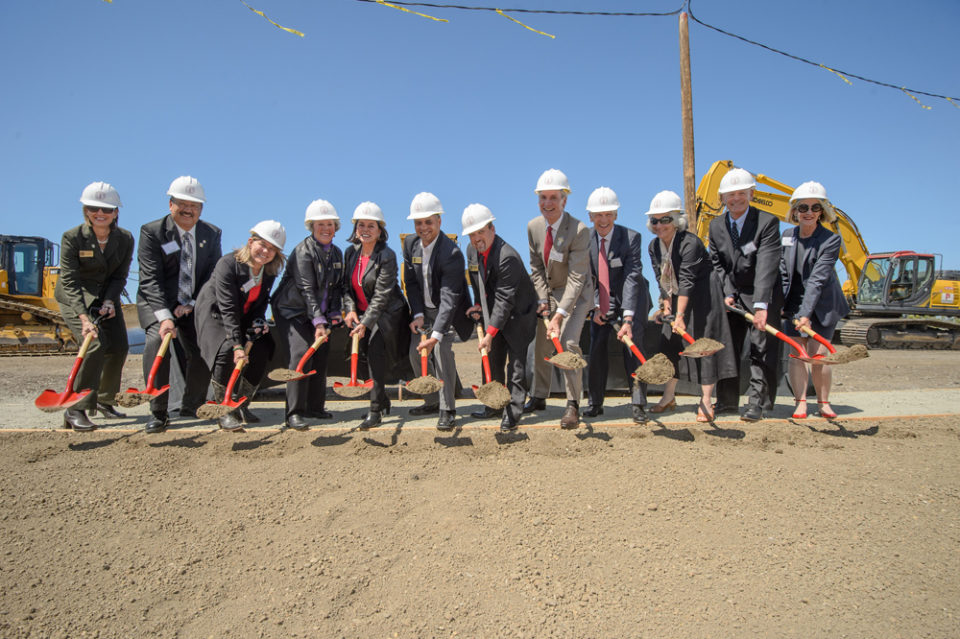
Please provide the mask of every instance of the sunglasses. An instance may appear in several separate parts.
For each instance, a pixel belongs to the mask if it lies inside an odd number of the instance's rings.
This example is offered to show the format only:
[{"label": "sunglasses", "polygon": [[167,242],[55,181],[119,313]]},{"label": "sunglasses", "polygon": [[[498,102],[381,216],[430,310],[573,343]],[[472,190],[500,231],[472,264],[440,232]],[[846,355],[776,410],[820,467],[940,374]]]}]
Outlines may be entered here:
[{"label": "sunglasses", "polygon": [[672,223],[674,219],[672,216],[663,216],[665,217],[657,218],[651,217],[649,220],[650,224],[654,226],[659,224],[663,224],[663,225]]},{"label": "sunglasses", "polygon": [[108,214],[116,213],[117,209],[115,208],[100,207],[86,206],[86,211],[91,213],[95,213],[99,211]]},{"label": "sunglasses", "polygon": [[800,204],[795,207],[799,213],[806,213],[809,209],[816,213],[822,212],[823,208],[820,203],[816,203],[809,206],[806,204]]}]

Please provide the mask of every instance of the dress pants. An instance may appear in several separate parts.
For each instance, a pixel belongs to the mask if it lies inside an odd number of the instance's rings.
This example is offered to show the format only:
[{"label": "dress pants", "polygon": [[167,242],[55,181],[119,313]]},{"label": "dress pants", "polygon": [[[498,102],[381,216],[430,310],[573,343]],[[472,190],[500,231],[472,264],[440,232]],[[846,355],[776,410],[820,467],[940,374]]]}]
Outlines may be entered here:
[{"label": "dress pants", "polygon": [[[162,361],[157,371],[154,384],[158,388],[170,383],[182,387],[174,389],[172,385],[170,391],[152,399],[150,403],[151,413],[167,413],[170,394],[182,398],[181,407],[188,410],[197,410],[206,400],[211,374],[202,358],[198,344],[193,313],[175,320],[177,336],[171,341],[167,356]],[[159,321],[148,326],[145,332],[145,344],[142,362],[145,380],[149,377],[149,373],[162,341],[159,335]],[[174,375],[171,383],[170,362],[175,357],[181,375]]]},{"label": "dress pants", "polygon": [[[553,366],[545,360],[556,352],[551,340],[547,337],[546,328],[542,320],[538,320],[535,344],[533,397],[544,399],[550,395]],[[578,300],[571,313],[561,322],[561,334],[559,340],[565,351],[572,345],[578,346],[585,319],[592,305]],[[583,390],[582,370],[563,370],[566,400],[580,402]],[[555,310],[558,301],[552,296],[550,307]],[[562,294],[562,288],[554,292]]]},{"label": "dress pants", "polygon": [[360,352],[366,355],[366,360],[373,384],[370,396],[370,411],[379,412],[391,404],[385,390],[385,383],[388,373],[387,353],[386,344],[382,333],[378,328],[374,328],[372,333],[368,330],[366,334],[360,343]]},{"label": "dress pants", "polygon": [[517,424],[521,417],[528,389],[526,381],[526,348],[519,351],[511,349],[501,331],[493,338],[488,356],[492,380],[505,384],[511,395],[510,402],[505,408],[512,422]]},{"label": "dress pants", "polygon": [[[303,416],[307,412],[318,413],[325,410],[327,371],[327,362],[330,346],[329,340],[322,344],[304,366],[303,371],[317,370],[315,374],[301,380],[288,382],[286,386],[286,401],[285,418],[295,414]],[[315,327],[305,316],[288,319],[276,314],[276,330],[286,336],[288,345],[288,368],[294,369],[313,342],[315,334]]]},{"label": "dress pants", "polygon": [[[115,397],[120,389],[122,370],[128,351],[128,343],[126,327],[120,306],[116,308],[116,316],[110,319],[103,319],[97,327],[98,337],[91,342],[74,382],[74,389],[80,390],[91,389],[89,394],[71,408],[78,410],[90,410],[96,408],[97,402],[109,405],[116,405]],[[78,340],[82,343],[81,332],[81,323],[79,317],[68,313],[63,316],[68,326]]]},{"label": "dress pants", "polygon": [[[611,324],[598,325],[591,320],[590,325],[591,342],[588,363],[588,394],[590,406],[603,407],[609,367],[608,362],[608,343],[611,338],[616,339],[616,331]],[[645,406],[646,398],[647,385],[638,381],[630,375],[641,365],[638,360],[627,346],[623,344],[623,362],[625,371],[631,387],[631,404]],[[632,332],[631,338],[638,346],[643,344],[642,330]],[[644,317],[638,320],[644,322]]]},{"label": "dress pants", "polygon": [[[254,341],[248,355],[248,363],[244,366],[233,390],[234,397],[249,392],[248,388],[253,387],[253,393],[258,388],[266,373],[266,369],[273,355],[275,344],[271,335],[267,334]],[[235,368],[233,344],[227,339],[221,346],[215,358],[213,369],[210,376],[211,380],[222,386],[226,386]],[[253,397],[248,397],[249,401]]]},{"label": "dress pants", "polygon": [[[452,348],[456,335],[452,322],[451,325],[428,357],[428,374],[432,375],[444,383],[440,391],[422,396],[426,404],[439,404],[440,410],[455,411],[455,397],[457,377],[456,364]],[[411,364],[416,375],[420,377],[421,369],[421,358],[420,351],[415,348],[420,342],[419,334],[411,339],[409,354]],[[437,313],[437,309],[424,308],[423,329],[429,338]]]},{"label": "dress pants", "polygon": [[[747,399],[750,404],[759,406],[766,411],[773,410],[777,391],[777,371],[779,354],[777,339],[766,332],[757,329],[739,314],[728,312],[727,317],[730,327],[738,371],[745,342],[749,339],[750,357],[750,382],[747,391]],[[737,408],[740,404],[740,380],[739,376],[722,379],[717,382],[717,401],[725,406]],[[779,328],[779,321],[768,321],[771,326]],[[773,313],[769,315],[773,319]]]}]

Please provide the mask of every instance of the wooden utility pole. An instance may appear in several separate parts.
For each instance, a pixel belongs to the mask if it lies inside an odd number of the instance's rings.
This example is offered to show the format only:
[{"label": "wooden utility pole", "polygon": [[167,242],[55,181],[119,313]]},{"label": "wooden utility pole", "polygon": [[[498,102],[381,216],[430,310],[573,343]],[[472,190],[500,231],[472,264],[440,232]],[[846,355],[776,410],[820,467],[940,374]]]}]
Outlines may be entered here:
[{"label": "wooden utility pole", "polygon": [[695,167],[693,125],[691,78],[688,29],[688,16],[686,12],[681,12],[679,19],[680,62],[681,78],[683,161],[684,189],[684,201],[689,224],[688,228],[695,233],[697,228],[697,221],[695,187]]}]

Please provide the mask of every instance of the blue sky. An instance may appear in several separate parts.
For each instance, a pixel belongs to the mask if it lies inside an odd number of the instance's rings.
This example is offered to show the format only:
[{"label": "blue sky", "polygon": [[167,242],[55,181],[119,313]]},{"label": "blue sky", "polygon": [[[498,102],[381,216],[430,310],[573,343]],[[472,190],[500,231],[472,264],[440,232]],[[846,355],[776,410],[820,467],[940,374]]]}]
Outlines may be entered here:
[{"label": "blue sky", "polygon": [[[0,177],[3,232],[54,238],[80,221],[78,198],[84,185],[99,179],[116,185],[123,201],[121,225],[131,230],[166,213],[166,187],[179,174],[194,175],[209,195],[204,218],[224,228],[225,251],[241,244],[255,221],[278,218],[288,229],[288,250],[303,236],[303,212],[311,199],[328,198],[346,221],[359,201],[373,200],[383,207],[396,251],[396,233],[413,230],[406,218],[411,198],[424,189],[438,194],[448,212],[443,229],[459,233],[462,209],[477,201],[493,209],[500,234],[525,254],[527,221],[538,213],[533,188],[541,171],[555,166],[568,174],[573,188],[567,209],[582,219],[588,194],[601,184],[616,189],[622,204],[619,222],[646,232],[643,215],[654,193],[666,188],[683,193],[677,17],[618,18],[513,14],[524,23],[557,36],[550,40],[493,13],[423,8],[419,11],[451,20],[442,24],[379,5],[351,0],[249,0],[273,20],[306,33],[304,39],[281,31],[234,0],[34,0],[2,4],[0,55],[4,81],[0,99]],[[944,100],[919,96],[927,111],[902,92],[854,80],[852,87],[831,73],[737,41],[690,22],[697,177],[722,158],[793,185],[811,179],[823,182],[834,202],[854,218],[872,251],[903,249],[942,253],[947,268],[960,268],[954,195],[960,161],[960,109]],[[960,2],[693,0],[692,12],[703,21],[811,60],[877,80],[946,95],[960,96],[960,59],[955,48]],[[670,12],[681,0],[512,0],[508,7]]]}]

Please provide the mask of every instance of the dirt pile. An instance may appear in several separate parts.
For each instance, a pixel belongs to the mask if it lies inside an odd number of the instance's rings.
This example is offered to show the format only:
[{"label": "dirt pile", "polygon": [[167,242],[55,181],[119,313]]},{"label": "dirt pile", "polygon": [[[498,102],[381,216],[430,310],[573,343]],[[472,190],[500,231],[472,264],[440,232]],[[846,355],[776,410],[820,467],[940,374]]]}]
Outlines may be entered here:
[{"label": "dirt pile", "polygon": [[676,375],[673,363],[663,353],[657,353],[636,369],[635,374],[637,379],[648,384],[664,384]]},{"label": "dirt pile", "polygon": [[478,400],[484,405],[498,410],[504,408],[510,401],[510,394],[507,388],[499,382],[494,381],[478,387],[474,392]]},{"label": "dirt pile", "polygon": [[434,393],[439,391],[443,385],[442,381],[432,376],[428,375],[419,377],[409,381],[405,386],[406,390],[416,394],[423,395]]}]

